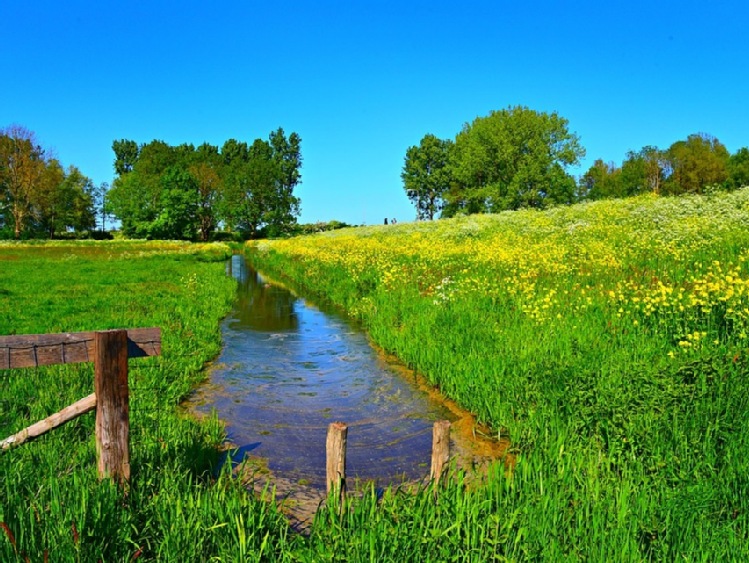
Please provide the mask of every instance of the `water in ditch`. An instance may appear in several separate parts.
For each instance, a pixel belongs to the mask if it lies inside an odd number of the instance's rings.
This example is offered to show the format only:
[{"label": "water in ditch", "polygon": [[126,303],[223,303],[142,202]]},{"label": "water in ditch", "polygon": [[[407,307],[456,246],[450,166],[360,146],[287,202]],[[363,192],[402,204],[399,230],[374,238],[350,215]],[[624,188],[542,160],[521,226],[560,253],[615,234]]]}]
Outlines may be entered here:
[{"label": "water in ditch", "polygon": [[326,427],[335,420],[348,424],[347,479],[350,488],[357,482],[373,482],[379,486],[423,479],[429,472],[433,422],[442,418],[453,421],[451,446],[463,463],[474,464],[500,455],[503,446],[492,440],[479,440],[471,417],[420,384],[414,374],[372,347],[362,330],[335,312],[318,308],[250,268],[241,255],[234,255],[226,269],[239,283],[236,305],[222,325],[224,348],[211,370],[209,382],[198,389],[186,406],[194,412],[205,413],[215,410],[226,426],[235,462],[246,458],[254,472],[254,484],[259,487],[270,481],[286,499],[288,508],[304,521],[324,496]]}]

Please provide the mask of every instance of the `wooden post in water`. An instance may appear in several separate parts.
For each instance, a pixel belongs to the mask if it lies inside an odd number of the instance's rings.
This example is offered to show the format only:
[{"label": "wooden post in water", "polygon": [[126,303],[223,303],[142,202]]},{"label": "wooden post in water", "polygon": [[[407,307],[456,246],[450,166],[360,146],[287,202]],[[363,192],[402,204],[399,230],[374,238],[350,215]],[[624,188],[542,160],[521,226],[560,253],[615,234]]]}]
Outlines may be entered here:
[{"label": "wooden post in water", "polygon": [[442,420],[434,423],[432,453],[430,477],[436,487],[449,461],[450,453],[450,422],[446,420]]},{"label": "wooden post in water", "polygon": [[130,475],[129,444],[129,401],[128,378],[128,343],[126,329],[95,332],[95,377],[96,417],[95,428],[99,478],[110,477],[121,483],[129,481]]},{"label": "wooden post in water", "polygon": [[328,495],[332,492],[336,496],[340,506],[342,507],[346,489],[345,478],[347,435],[348,428],[346,424],[342,422],[334,422],[329,425],[326,443],[326,478]]}]

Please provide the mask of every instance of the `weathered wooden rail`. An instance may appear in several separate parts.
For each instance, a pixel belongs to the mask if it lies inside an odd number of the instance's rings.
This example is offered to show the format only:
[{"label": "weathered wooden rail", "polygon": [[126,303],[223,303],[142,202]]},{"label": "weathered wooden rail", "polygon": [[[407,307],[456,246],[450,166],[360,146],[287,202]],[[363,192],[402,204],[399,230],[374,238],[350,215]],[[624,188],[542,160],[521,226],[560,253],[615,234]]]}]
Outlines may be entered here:
[{"label": "weathered wooden rail", "polygon": [[58,364],[94,362],[95,368],[94,393],[5,439],[0,442],[0,449],[4,450],[39,436],[79,416],[96,409],[95,430],[99,477],[110,477],[120,482],[130,481],[129,443],[129,408],[128,359],[161,355],[161,328],[143,328],[57,334],[0,336],[0,370],[34,367]]},{"label": "weathered wooden rail", "polygon": [[[0,370],[4,370],[70,363],[95,362],[95,392],[43,420],[29,426],[0,442],[0,449],[4,450],[42,435],[81,415],[96,409],[96,443],[99,477],[110,477],[120,482],[130,481],[129,446],[129,410],[128,359],[161,355],[161,330],[157,328],[145,328],[57,334],[0,336]],[[342,422],[335,422],[329,425],[326,443],[326,481],[329,494],[334,494],[337,502],[342,505],[346,492],[346,451],[348,426]],[[434,423],[430,480],[437,486],[447,467],[450,453],[449,446],[450,422],[442,420]]]}]

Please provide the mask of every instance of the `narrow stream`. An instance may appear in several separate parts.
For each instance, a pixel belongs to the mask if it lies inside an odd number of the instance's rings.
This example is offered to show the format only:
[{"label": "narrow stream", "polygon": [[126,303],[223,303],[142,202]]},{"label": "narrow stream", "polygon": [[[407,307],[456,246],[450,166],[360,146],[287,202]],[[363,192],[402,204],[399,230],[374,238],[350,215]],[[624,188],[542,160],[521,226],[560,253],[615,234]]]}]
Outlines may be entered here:
[{"label": "narrow stream", "polygon": [[314,306],[282,287],[271,283],[249,267],[242,256],[236,254],[227,265],[227,270],[239,283],[237,299],[233,312],[222,323],[224,349],[211,371],[210,382],[198,389],[187,407],[201,413],[207,413],[214,409],[226,425],[229,440],[237,449],[235,459],[247,457],[259,461],[275,482],[321,492],[325,486],[325,444],[327,428],[333,420],[348,423],[347,480],[372,480],[379,486],[424,478],[429,472],[433,421],[440,419],[455,421],[460,415],[419,387],[406,370],[379,354],[369,343],[363,331],[334,312]]}]

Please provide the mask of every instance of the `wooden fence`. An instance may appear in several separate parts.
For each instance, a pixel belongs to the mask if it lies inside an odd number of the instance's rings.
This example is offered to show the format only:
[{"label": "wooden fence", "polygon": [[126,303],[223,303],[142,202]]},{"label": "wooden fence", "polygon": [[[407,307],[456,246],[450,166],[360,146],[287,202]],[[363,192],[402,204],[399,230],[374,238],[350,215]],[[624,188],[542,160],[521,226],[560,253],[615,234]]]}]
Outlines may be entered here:
[{"label": "wooden fence", "polygon": [[[127,482],[130,477],[129,446],[129,408],[128,359],[161,355],[161,328],[144,328],[72,333],[36,335],[0,336],[0,370],[70,363],[95,362],[95,392],[71,405],[1,441],[0,449],[4,450],[39,436],[77,417],[96,409],[96,445],[99,477],[110,477],[120,482]],[[342,422],[335,422],[329,425],[326,443],[326,479],[328,492],[335,494],[339,502],[343,500],[346,490],[345,475],[348,426]],[[450,422],[442,420],[434,424],[430,478],[436,485],[442,476],[449,460],[449,442]]]},{"label": "wooden fence", "polygon": [[[344,422],[332,422],[328,428],[326,443],[326,479],[328,495],[333,495],[340,507],[342,507],[346,492],[346,481],[345,471],[348,428]],[[448,466],[450,454],[450,422],[446,420],[436,421],[433,427],[433,436],[431,460],[430,480],[434,483],[435,489]]]},{"label": "wooden fence", "polygon": [[144,328],[56,334],[0,336],[0,370],[69,363],[94,362],[95,370],[94,393],[5,439],[0,444],[2,450],[39,436],[81,415],[96,409],[95,430],[99,477],[110,477],[122,483],[130,479],[128,358],[161,355],[161,328]]}]

